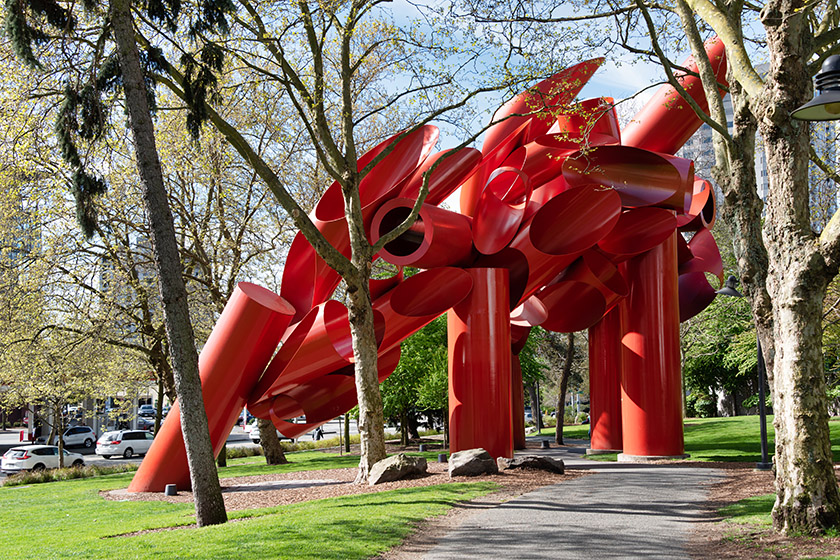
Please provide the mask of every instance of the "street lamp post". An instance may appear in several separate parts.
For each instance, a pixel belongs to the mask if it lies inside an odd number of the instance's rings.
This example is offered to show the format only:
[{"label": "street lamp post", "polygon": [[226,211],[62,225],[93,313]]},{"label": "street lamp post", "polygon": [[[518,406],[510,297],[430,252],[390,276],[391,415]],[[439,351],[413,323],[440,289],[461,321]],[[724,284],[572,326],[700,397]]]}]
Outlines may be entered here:
[{"label": "street lamp post", "polygon": [[[766,372],[760,338],[756,328],[757,352],[757,366],[759,398],[760,436],[761,450],[761,460],[755,464],[758,470],[769,470],[773,467],[768,455],[768,448],[766,418],[766,384],[765,382]],[[730,275],[727,279],[724,287],[716,292],[721,295],[740,298],[744,296],[736,288],[738,281],[735,276]]]}]

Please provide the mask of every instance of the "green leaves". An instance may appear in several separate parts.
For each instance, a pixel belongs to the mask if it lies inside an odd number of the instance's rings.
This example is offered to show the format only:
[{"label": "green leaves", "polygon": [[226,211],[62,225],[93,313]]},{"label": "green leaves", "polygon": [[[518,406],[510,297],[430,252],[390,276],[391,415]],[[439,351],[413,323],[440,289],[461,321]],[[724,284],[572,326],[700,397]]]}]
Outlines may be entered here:
[{"label": "green leaves", "polygon": [[32,48],[33,44],[38,45],[47,41],[48,35],[38,26],[31,25],[30,20],[46,20],[47,24],[55,30],[60,32],[72,29],[75,23],[68,10],[66,10],[53,0],[30,0],[26,2],[18,0],[7,0],[5,4],[5,15],[4,28],[12,43],[15,53],[21,61],[31,68],[40,68],[40,64]]}]

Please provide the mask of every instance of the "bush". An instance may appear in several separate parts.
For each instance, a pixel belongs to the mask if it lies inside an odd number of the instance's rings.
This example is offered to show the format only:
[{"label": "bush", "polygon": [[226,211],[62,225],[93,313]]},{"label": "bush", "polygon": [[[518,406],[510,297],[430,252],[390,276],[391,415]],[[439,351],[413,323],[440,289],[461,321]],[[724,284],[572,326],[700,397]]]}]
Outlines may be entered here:
[{"label": "bush", "polygon": [[686,417],[705,418],[715,417],[716,413],[716,403],[710,396],[704,393],[697,392],[693,392],[685,397]]},{"label": "bush", "polygon": [[103,466],[94,465],[82,467],[72,467],[60,469],[50,469],[39,471],[27,471],[11,475],[5,481],[4,486],[15,486],[29,484],[35,484],[74,479],[95,477],[127,472],[137,471],[138,465],[125,465]]},{"label": "bush", "polygon": [[229,459],[258,456],[263,456],[263,451],[261,446],[237,446],[235,447],[227,447],[226,452],[226,457]]}]

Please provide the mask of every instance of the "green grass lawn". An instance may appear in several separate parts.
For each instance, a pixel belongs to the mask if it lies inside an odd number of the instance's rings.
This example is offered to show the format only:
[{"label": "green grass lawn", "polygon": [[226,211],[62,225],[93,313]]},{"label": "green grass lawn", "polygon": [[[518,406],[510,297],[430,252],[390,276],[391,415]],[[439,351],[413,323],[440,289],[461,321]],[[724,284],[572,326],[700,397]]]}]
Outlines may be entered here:
[{"label": "green grass lawn", "polygon": [[[232,512],[229,517],[238,520],[220,526],[155,532],[132,536],[118,536],[145,530],[194,524],[193,504],[172,504],[164,502],[108,501],[99,496],[100,491],[127,487],[132,474],[120,474],[95,478],[0,488],[0,549],[12,553],[11,558],[63,559],[68,558],[163,558],[254,559],[259,558],[332,559],[369,558],[400,543],[417,521],[443,513],[455,503],[491,492],[497,487],[490,483],[466,483],[414,488],[314,501],[278,507]],[[292,465],[269,467],[247,458],[232,460],[230,466],[219,471],[222,477],[354,466],[358,465],[358,457],[307,452],[289,455]]]},{"label": "green grass lawn", "polygon": [[[691,455],[690,459],[696,461],[755,462],[760,461],[760,428],[758,416],[741,416],[743,417],[723,418],[685,419],[684,427],[685,452]],[[832,418],[829,423],[831,435],[833,460],[840,463],[840,418]],[[564,426],[564,437],[571,439],[588,439],[589,425]],[[768,451],[772,456],[774,431],[772,424],[774,418],[770,415],[767,419],[768,439]],[[599,460],[616,460],[616,454],[611,455],[589,456],[589,458]],[[544,436],[554,436],[555,428],[541,430]]]}]

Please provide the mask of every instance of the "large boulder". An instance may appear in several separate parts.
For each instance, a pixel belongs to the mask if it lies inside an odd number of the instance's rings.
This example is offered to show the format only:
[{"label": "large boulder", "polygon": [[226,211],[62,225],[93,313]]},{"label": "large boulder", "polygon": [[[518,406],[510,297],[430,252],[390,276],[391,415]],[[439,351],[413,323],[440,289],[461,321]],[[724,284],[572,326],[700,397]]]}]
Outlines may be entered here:
[{"label": "large boulder", "polygon": [[477,448],[456,452],[451,454],[449,460],[449,473],[450,477],[461,476],[473,476],[485,474],[494,474],[498,473],[498,467],[490,454],[485,450],[481,448]]},{"label": "large boulder", "polygon": [[501,457],[497,459],[497,465],[500,470],[518,469],[520,468],[542,470],[563,475],[565,468],[564,461],[547,456],[527,455],[514,457],[513,459]]},{"label": "large boulder", "polygon": [[399,480],[415,474],[423,474],[427,472],[427,462],[425,458],[421,457],[411,457],[404,454],[399,454],[387,458],[374,464],[370,471],[368,479],[371,486],[377,484]]}]

